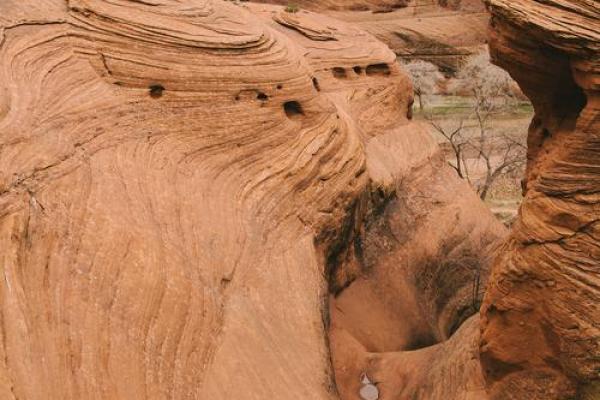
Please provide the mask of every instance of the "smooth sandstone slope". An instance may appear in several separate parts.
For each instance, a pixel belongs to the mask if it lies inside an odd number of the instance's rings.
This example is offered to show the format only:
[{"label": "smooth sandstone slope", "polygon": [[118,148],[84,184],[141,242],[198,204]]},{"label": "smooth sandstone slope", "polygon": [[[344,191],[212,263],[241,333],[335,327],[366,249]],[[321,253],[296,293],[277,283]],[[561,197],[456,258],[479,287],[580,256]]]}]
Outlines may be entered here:
[{"label": "smooth sandstone slope", "polygon": [[578,0],[562,1],[488,0],[492,21],[490,46],[494,62],[508,70],[534,104],[535,115],[530,127],[526,192],[520,215],[503,255],[496,261],[482,311],[481,356],[488,386],[492,399],[600,399],[600,66],[600,4],[595,1]]},{"label": "smooth sandstone slope", "polygon": [[[363,373],[384,377],[381,393],[416,393],[417,398],[467,398],[471,390],[483,391],[476,353],[457,363],[453,354],[477,345],[476,316],[460,327],[473,294],[468,290],[504,231],[473,195],[458,195],[466,188],[448,169],[428,132],[410,120],[411,88],[407,77],[394,62],[395,54],[367,33],[311,12],[291,16],[270,5],[236,5],[222,1],[34,0],[3,2],[0,7],[0,263],[4,277],[0,282],[0,397],[4,399],[267,399],[350,399],[355,397]],[[364,305],[385,317],[371,322],[383,332],[375,346],[365,342],[362,322]],[[408,329],[396,340],[387,328],[399,324],[409,325],[414,313],[425,333]],[[396,305],[422,289],[419,306],[394,315]],[[452,249],[476,255],[467,267],[453,266]],[[358,301],[380,286],[387,304]],[[381,233],[388,223],[399,238],[388,247]],[[403,279],[394,283],[398,265],[392,254],[402,255]],[[413,389],[399,384],[402,374],[413,374]],[[432,357],[442,358],[439,369],[426,369]],[[363,349],[351,355],[346,350],[356,340]],[[422,352],[405,354],[416,343],[426,347]],[[450,297],[436,299],[438,284]],[[401,361],[415,356],[418,369]],[[329,309],[344,309],[347,320]],[[478,236],[491,238],[482,247]],[[440,272],[438,260],[449,266]],[[456,369],[468,372],[456,378]]]}]

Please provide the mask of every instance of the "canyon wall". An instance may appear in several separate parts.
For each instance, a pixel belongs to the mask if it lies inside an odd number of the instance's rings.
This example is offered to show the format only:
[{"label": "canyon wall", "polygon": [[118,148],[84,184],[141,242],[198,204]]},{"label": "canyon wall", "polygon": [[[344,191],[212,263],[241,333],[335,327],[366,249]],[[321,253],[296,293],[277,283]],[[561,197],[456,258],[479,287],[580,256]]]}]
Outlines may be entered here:
[{"label": "canyon wall", "polygon": [[598,378],[599,150],[599,69],[598,4],[590,1],[491,1],[493,60],[510,71],[534,104],[536,115],[530,129],[526,198],[511,236],[446,163],[428,129],[412,119],[413,90],[394,53],[348,14],[286,13],[283,6],[206,0],[29,0],[5,0],[0,5],[0,273],[0,399],[343,399],[400,398],[444,400],[598,398]]},{"label": "canyon wall", "polygon": [[436,64],[445,72],[451,74],[457,70],[467,56],[482,51],[487,41],[488,14],[482,0],[412,0],[408,1],[386,0],[362,0],[349,1],[343,0],[290,2],[285,0],[258,0],[255,2],[285,5],[294,4],[293,10],[301,14],[307,10],[322,12],[355,25],[372,34],[391,48],[399,58],[407,60],[422,59]]},{"label": "canyon wall", "polygon": [[[412,90],[407,76],[397,67],[395,54],[367,32],[333,19],[309,12],[291,14],[276,6],[206,0],[175,1],[93,0],[10,0],[0,3],[0,303],[0,399],[318,399],[357,398],[362,374],[380,380],[382,393],[422,392],[419,398],[460,398],[466,390],[463,379],[482,392],[482,374],[451,375],[464,363],[478,369],[477,352],[457,363],[452,356],[462,348],[476,349],[476,336],[459,334],[463,320],[469,333],[477,333],[473,306],[481,296],[478,277],[486,275],[487,260],[506,231],[446,165],[427,129],[411,120]],[[438,357],[441,366],[432,371],[407,369],[401,359],[417,347],[419,364]],[[395,372],[416,375],[411,389],[402,388]],[[398,337],[390,328],[415,316],[415,323]],[[365,328],[381,329],[375,344],[365,340]],[[370,310],[383,316],[362,325],[361,318]],[[358,342],[362,350],[349,355],[347,343]],[[440,376],[451,385],[439,391],[436,381]],[[403,298],[411,302],[401,311],[394,309]],[[393,252],[404,258],[400,263],[384,255]],[[444,260],[456,274],[438,267]],[[455,263],[465,255],[470,263]]]},{"label": "canyon wall", "polygon": [[525,198],[505,250],[495,264],[482,310],[481,357],[490,394],[493,399],[600,399],[600,276],[600,68],[600,6],[599,2],[582,0],[562,1],[488,0],[492,15],[490,44],[493,61],[509,71],[532,102],[536,113],[529,129],[527,175],[524,184]]},{"label": "canyon wall", "polygon": [[287,6],[292,10],[301,9],[306,9],[314,11],[336,10],[359,11],[390,11],[394,9],[406,7],[410,0],[324,0],[317,1],[309,0],[288,1],[284,0],[260,0],[259,3],[275,4]]}]

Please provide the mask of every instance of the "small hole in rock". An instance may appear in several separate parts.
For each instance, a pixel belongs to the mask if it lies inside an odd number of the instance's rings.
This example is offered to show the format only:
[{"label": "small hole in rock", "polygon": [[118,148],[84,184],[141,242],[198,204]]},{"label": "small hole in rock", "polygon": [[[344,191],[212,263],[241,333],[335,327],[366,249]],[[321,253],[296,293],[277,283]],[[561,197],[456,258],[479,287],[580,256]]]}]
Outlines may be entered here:
[{"label": "small hole in rock", "polygon": [[340,67],[334,67],[332,70],[333,76],[336,78],[340,79],[347,78],[347,73],[345,69]]},{"label": "small hole in rock", "polygon": [[317,78],[315,77],[313,77],[312,80],[313,85],[316,90],[319,91],[320,91],[320,86]]},{"label": "small hole in rock", "polygon": [[154,98],[160,98],[163,94],[163,92],[165,89],[162,85],[158,84],[154,84],[149,86],[149,92],[151,97]]},{"label": "small hole in rock", "polygon": [[283,87],[283,85],[279,84],[275,87],[279,90],[281,90]]},{"label": "small hole in rock", "polygon": [[289,101],[284,103],[284,110],[286,114],[289,118],[295,118],[304,115],[304,112],[302,107],[300,103],[296,101]]},{"label": "small hole in rock", "polygon": [[379,63],[381,64],[374,64],[367,66],[366,70],[366,74],[369,76],[377,75],[386,76],[390,75],[391,73],[390,69],[388,65],[384,63]]},{"label": "small hole in rock", "polygon": [[362,68],[359,66],[354,66],[353,69],[356,74],[360,75],[362,72]]},{"label": "small hole in rock", "polygon": [[413,114],[414,98],[410,98],[407,107],[407,115],[406,115],[408,120],[412,120],[413,118]]},{"label": "small hole in rock", "polygon": [[256,98],[261,101],[267,101],[269,97],[264,93],[262,92],[258,92]]}]

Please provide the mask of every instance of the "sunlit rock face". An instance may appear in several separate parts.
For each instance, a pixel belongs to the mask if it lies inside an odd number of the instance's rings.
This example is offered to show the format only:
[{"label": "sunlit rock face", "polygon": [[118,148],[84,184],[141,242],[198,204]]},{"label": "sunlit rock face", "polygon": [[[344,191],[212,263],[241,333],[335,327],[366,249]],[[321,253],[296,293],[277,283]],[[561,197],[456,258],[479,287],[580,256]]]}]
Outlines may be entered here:
[{"label": "sunlit rock face", "polygon": [[[535,398],[594,397],[598,368],[598,134],[598,5],[585,2],[492,2],[494,59],[512,72],[536,107],[536,118],[532,124],[526,200],[512,236],[504,247],[505,229],[449,167],[426,128],[411,120],[412,88],[389,48],[355,25],[308,11],[289,13],[282,6],[206,0],[18,0],[0,3],[0,269],[0,399],[329,399],[391,398],[436,399]],[[489,265],[499,250],[480,320],[476,312],[483,295]]]},{"label": "sunlit rock face", "polygon": [[257,3],[262,3],[275,4],[287,6],[289,11],[295,12],[303,9],[307,9],[315,11],[336,10],[337,11],[390,11],[394,9],[407,7],[411,0],[315,0],[301,0],[294,2],[289,2],[285,0],[258,0]]},{"label": "sunlit rock face", "polygon": [[[221,1],[46,0],[8,1],[0,3],[0,265],[3,276],[0,282],[0,399],[336,399],[345,392],[357,397],[367,364],[358,364],[355,375],[334,374],[334,370],[348,371],[344,343],[335,332],[361,337],[353,327],[328,311],[346,289],[348,316],[361,315],[353,306],[354,283],[374,275],[372,282],[394,276],[393,263],[378,267],[371,260],[352,265],[358,240],[378,212],[402,223],[413,204],[397,200],[419,193],[433,209],[439,200],[452,213],[439,219],[394,226],[409,230],[415,247],[427,240],[430,248],[419,255],[405,254],[410,274],[409,285],[422,285],[429,294],[442,278],[414,280],[423,260],[438,256],[443,243],[463,243],[477,218],[479,232],[486,232],[485,250],[505,233],[475,197],[452,195],[452,188],[465,188],[448,170],[427,130],[411,121],[412,87],[387,47],[362,30],[314,13],[286,14],[280,6],[235,4]],[[423,323],[427,334],[442,342],[461,324],[466,295],[453,296],[453,285],[447,287],[452,306],[427,294],[422,301],[436,315]],[[385,333],[378,349],[402,349],[424,341],[410,332],[394,341]],[[388,252],[372,239],[365,254],[383,256]],[[369,393],[386,396],[375,372]],[[457,289],[470,285],[466,271],[455,276]],[[441,223],[447,228],[442,236],[432,233],[420,240],[417,232],[433,232]],[[391,313],[395,302],[373,308]],[[473,253],[480,248],[467,241],[461,246]],[[393,298],[404,282],[386,292]],[[456,216],[468,212],[473,216],[466,222]],[[430,180],[418,191],[418,179]],[[437,190],[447,193],[436,201]],[[433,385],[432,377],[418,377]],[[398,365],[385,371],[402,371]]]},{"label": "sunlit rock face", "polygon": [[509,71],[533,103],[535,114],[529,130],[529,150],[524,202],[505,251],[495,264],[482,311],[481,355],[487,384],[493,399],[562,399],[573,398],[592,399],[600,397],[600,350],[599,346],[600,328],[600,246],[600,4],[592,1],[559,1],[489,0],[492,22],[490,46],[494,61]]},{"label": "sunlit rock face", "polygon": [[308,11],[315,11],[328,14],[357,26],[370,33],[390,47],[402,60],[422,59],[437,65],[445,74],[454,75],[468,56],[481,52],[487,42],[487,29],[489,17],[482,0],[327,0],[303,0],[292,2],[285,0],[255,0],[255,2],[294,6],[287,8],[291,14],[302,14]]}]

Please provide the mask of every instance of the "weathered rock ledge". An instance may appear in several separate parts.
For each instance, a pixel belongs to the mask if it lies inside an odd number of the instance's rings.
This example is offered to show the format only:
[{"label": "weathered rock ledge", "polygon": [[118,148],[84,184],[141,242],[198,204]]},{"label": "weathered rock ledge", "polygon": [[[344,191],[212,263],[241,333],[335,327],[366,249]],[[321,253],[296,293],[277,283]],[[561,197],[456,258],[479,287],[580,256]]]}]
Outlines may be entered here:
[{"label": "weathered rock ledge", "polygon": [[494,61],[510,72],[533,103],[535,116],[530,127],[526,194],[519,216],[504,253],[495,263],[482,311],[481,357],[490,394],[493,399],[594,399],[600,396],[600,86],[600,3],[593,1],[560,1],[488,0],[492,21],[490,46]]},{"label": "weathered rock ledge", "polygon": [[[519,221],[505,246],[506,230],[446,164],[426,128],[411,119],[412,88],[390,49],[361,28],[314,12],[285,13],[282,6],[207,0],[5,0],[0,8],[0,273],[0,398],[13,400],[62,399],[358,399],[365,386],[382,399],[539,399],[594,398],[598,390],[599,154],[598,5],[588,0],[551,2],[491,0],[493,58],[513,74],[535,105],[536,117],[531,125],[527,193]],[[480,317],[477,313],[492,262],[493,270]]]}]

